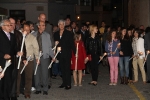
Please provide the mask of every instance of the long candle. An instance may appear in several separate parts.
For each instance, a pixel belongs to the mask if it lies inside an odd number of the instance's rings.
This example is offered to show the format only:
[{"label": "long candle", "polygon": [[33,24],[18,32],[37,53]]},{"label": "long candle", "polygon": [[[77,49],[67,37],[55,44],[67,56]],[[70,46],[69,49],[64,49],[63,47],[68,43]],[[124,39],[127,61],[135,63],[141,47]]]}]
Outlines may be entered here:
[{"label": "long candle", "polygon": [[104,53],[102,57],[102,59],[99,60],[98,65],[100,63],[103,58],[107,55],[107,53]]},{"label": "long candle", "polygon": [[76,56],[75,67],[75,71],[77,71],[77,66],[78,54],[78,47],[79,43],[77,43]]},{"label": "long candle", "polygon": [[57,41],[56,40],[54,48],[51,49],[54,50],[55,50],[59,42]]},{"label": "long candle", "polygon": [[[24,32],[22,42],[21,47],[21,51],[20,52],[24,51],[23,50],[23,48],[25,40],[26,32]],[[20,68],[21,56],[19,56],[18,66],[17,69],[19,69]]]},{"label": "long candle", "polygon": [[[61,47],[57,47],[57,52],[53,59],[55,59],[59,52],[61,51]],[[51,61],[50,66],[49,64],[48,69],[51,68],[52,64],[54,61]]]},{"label": "long candle", "polygon": [[[38,59],[38,62],[39,62],[42,55],[42,51],[40,51]],[[36,68],[34,74],[35,76],[37,71],[38,65],[38,63],[36,64]]]},{"label": "long candle", "polygon": [[0,65],[0,73],[1,73],[3,69],[2,68]]},{"label": "long candle", "polygon": [[120,47],[121,43],[118,43],[118,44],[114,52],[116,52],[118,48],[119,45]]},{"label": "long candle", "polygon": [[[11,60],[8,60],[7,62],[6,60],[5,67],[2,72],[1,74],[4,74],[6,70],[11,64]],[[0,79],[1,81],[1,77]]]},{"label": "long candle", "polygon": [[27,59],[27,60],[23,68],[20,73],[21,75],[27,65],[31,58],[31,54]]},{"label": "long candle", "polygon": [[147,51],[147,52],[144,63],[143,64],[143,68],[144,70],[144,66],[146,61],[149,54],[149,51]]}]

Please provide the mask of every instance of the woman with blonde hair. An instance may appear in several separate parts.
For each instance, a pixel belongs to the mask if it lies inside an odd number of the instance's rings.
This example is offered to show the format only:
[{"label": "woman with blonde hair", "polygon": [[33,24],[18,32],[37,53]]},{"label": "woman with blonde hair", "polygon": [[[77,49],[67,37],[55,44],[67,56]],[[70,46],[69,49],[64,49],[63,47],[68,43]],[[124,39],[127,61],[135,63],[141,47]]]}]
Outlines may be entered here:
[{"label": "woman with blonde hair", "polygon": [[98,73],[98,64],[97,64],[99,60],[100,59],[102,54],[101,53],[101,42],[97,36],[96,35],[96,34],[98,30],[96,25],[90,25],[89,28],[90,36],[91,37],[87,38],[86,43],[86,47],[87,55],[91,57],[90,66],[91,64],[91,69],[92,81],[88,84],[96,86],[97,85]]}]

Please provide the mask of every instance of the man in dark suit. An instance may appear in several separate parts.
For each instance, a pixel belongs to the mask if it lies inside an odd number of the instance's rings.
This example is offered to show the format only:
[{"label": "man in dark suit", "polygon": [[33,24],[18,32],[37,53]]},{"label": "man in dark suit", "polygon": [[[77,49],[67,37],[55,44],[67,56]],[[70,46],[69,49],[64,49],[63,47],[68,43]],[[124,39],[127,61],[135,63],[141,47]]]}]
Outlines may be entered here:
[{"label": "man in dark suit", "polygon": [[[150,32],[146,33],[144,41],[144,46],[146,53],[149,51],[150,51]],[[147,65],[147,83],[150,83],[150,66],[149,68],[150,64],[150,55],[148,55],[146,63]]]},{"label": "man in dark suit", "polygon": [[59,61],[62,74],[62,78],[63,82],[59,88],[64,88],[64,86],[66,90],[71,89],[71,72],[70,65],[71,67],[71,62],[72,50],[75,55],[76,50],[75,49],[74,38],[73,40],[74,34],[69,31],[65,30],[65,21],[63,20],[59,20],[58,24],[59,28],[59,31],[55,33],[54,34],[54,40],[59,42],[58,47],[61,47],[61,53],[59,55]]},{"label": "man in dark suit", "polygon": [[10,34],[11,29],[10,31],[11,24],[9,20],[7,19],[5,19],[0,22],[0,27],[2,28],[0,32],[0,48],[1,46],[0,53],[0,67],[1,65],[3,69],[4,69],[6,61],[9,60],[11,60],[11,64],[12,63],[7,69],[5,73],[3,78],[1,79],[0,84],[0,100],[10,100],[11,96],[10,98],[11,94],[12,78],[11,76],[12,74],[14,62],[14,55],[16,55],[16,54],[20,56],[21,55],[20,52],[16,53],[17,52],[16,45],[15,37],[11,32]]}]

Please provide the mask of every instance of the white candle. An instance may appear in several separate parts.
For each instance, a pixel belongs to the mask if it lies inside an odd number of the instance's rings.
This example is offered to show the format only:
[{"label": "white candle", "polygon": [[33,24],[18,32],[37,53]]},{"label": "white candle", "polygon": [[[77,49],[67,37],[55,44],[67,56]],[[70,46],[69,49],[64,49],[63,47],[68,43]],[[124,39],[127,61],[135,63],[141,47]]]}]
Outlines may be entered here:
[{"label": "white candle", "polygon": [[3,69],[2,68],[0,65],[0,73],[1,73]]},{"label": "white candle", "polygon": [[75,71],[77,71],[77,66],[78,54],[78,47],[79,43],[77,43],[76,53],[76,57],[75,66]]},{"label": "white candle", "polygon": [[56,40],[54,48],[51,49],[54,50],[55,50],[59,42],[57,41]]},{"label": "white candle", "polygon": [[118,48],[119,45],[120,47],[121,43],[118,43],[118,44],[114,52],[116,52]]},{"label": "white candle", "polygon": [[143,70],[144,68],[145,63],[147,60],[147,58],[150,52],[148,50],[147,52],[144,63],[143,64]]},{"label": "white candle", "polygon": [[103,58],[108,54],[106,53],[104,53],[102,57],[102,59],[100,59],[98,63],[100,63]]},{"label": "white candle", "polygon": [[[59,52],[61,51],[61,47],[57,47],[57,52],[53,59],[55,59]],[[51,68],[52,64],[54,61],[51,61],[50,66],[49,64],[48,69]]]},{"label": "white candle", "polygon": [[27,65],[31,58],[31,54],[27,59],[27,60],[23,68],[20,73],[21,75]]},{"label": "white candle", "polygon": [[[23,37],[21,47],[21,51],[19,52],[23,52],[23,48],[25,40],[25,37],[27,33],[26,34],[26,30],[23,34]],[[19,69],[20,68],[21,56],[19,56],[18,66],[17,69]]]},{"label": "white candle", "polygon": [[[1,74],[3,75],[8,67],[11,65],[11,60],[8,60],[7,62],[6,60],[5,67],[2,72]],[[1,80],[1,79],[0,78],[0,80]]]},{"label": "white candle", "polygon": [[[42,55],[42,51],[40,51],[38,59],[38,62],[39,62]],[[35,76],[37,71],[38,65],[38,63],[36,64],[36,68],[34,74]]]}]

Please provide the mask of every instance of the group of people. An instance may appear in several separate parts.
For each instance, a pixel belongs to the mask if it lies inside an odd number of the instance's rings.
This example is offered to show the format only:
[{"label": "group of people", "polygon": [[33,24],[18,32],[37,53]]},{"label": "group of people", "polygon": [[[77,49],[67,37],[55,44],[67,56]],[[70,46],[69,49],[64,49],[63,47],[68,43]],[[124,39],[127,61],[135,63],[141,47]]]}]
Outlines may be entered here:
[{"label": "group of people", "polygon": [[[0,71],[0,100],[17,100],[17,98],[22,92],[20,88],[23,88],[23,93],[26,98],[30,98],[31,94],[31,86],[36,88],[35,94],[39,94],[43,91],[43,95],[48,95],[50,71],[48,69],[49,64],[53,61],[52,70],[53,77],[60,75],[62,78],[62,83],[58,88],[64,88],[67,90],[71,89],[71,74],[73,72],[74,86],[82,86],[82,76],[85,69],[85,73],[91,73],[92,79],[88,84],[91,85],[96,86],[97,84],[99,69],[98,67],[100,62],[103,61],[103,64],[109,63],[110,69],[110,81],[109,85],[117,85],[118,81],[118,67],[120,71],[121,84],[126,84],[138,81],[138,65],[142,74],[143,83],[150,83],[150,70],[147,66],[147,81],[146,78],[146,74],[144,65],[144,61],[148,67],[150,64],[150,56],[147,56],[149,52],[150,48],[150,39],[149,41],[150,33],[150,29],[148,26],[145,31],[143,27],[135,28],[133,25],[128,28],[123,28],[119,27],[115,30],[109,26],[107,26],[103,20],[100,29],[95,25],[88,22],[82,25],[80,30],[76,23],[76,22],[70,20],[70,18],[66,18],[65,20],[59,20],[57,25],[52,27],[46,20],[46,15],[42,13],[38,17],[38,23],[34,24],[30,21],[26,21],[20,26],[18,20],[16,25],[16,22],[14,18],[3,19],[0,23],[0,62],[0,66],[4,69],[7,60],[11,60],[11,64],[6,70],[4,74]],[[23,69],[24,65],[26,65],[24,72],[24,77],[21,73]],[[18,70],[19,57],[21,57],[21,63]],[[38,67],[35,75],[36,64]],[[40,57],[40,52],[43,54]],[[22,46],[23,40],[25,40]],[[59,54],[56,56],[54,55]]]}]

